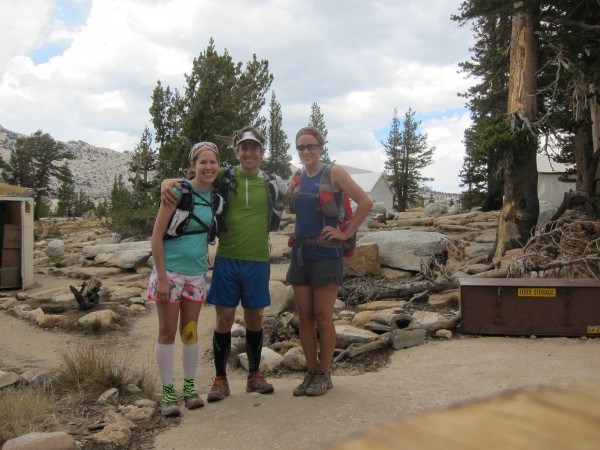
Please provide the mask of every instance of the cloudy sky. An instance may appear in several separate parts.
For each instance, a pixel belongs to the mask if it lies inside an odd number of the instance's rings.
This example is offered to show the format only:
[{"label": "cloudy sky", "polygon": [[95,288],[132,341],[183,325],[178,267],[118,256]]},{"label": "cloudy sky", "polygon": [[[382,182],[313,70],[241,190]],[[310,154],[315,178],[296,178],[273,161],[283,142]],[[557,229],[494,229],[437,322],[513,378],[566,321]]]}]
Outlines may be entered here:
[{"label": "cloudy sky", "polygon": [[466,91],[472,82],[459,72],[458,63],[469,59],[473,38],[469,28],[461,28],[449,18],[458,12],[460,0],[20,0],[0,0],[0,126],[27,135],[39,129],[62,141],[77,140],[121,151],[134,149],[146,124],[151,128],[149,108],[155,82],[183,91],[185,74],[191,72],[193,58],[205,49],[211,36],[220,54],[226,49],[235,61],[248,62],[254,52],[259,59],[267,59],[274,81],[272,87],[282,108],[284,130],[291,141],[298,129],[308,123],[312,102],[318,102],[328,130],[329,155],[339,163],[376,171],[383,170],[385,154],[381,141],[386,140],[395,107],[401,118],[412,107],[430,146],[435,147],[434,164],[422,173],[436,180],[427,184],[435,190],[459,193],[459,173],[464,153],[462,142],[463,131],[469,124],[469,114],[457,93]]}]

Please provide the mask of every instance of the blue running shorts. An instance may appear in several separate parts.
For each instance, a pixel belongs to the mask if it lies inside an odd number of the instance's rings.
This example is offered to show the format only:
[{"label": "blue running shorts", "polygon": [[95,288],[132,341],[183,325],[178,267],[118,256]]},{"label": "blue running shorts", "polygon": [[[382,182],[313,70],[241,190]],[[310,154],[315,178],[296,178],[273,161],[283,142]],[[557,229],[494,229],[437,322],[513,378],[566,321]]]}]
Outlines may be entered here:
[{"label": "blue running shorts", "polygon": [[207,297],[207,302],[212,305],[229,308],[236,308],[241,301],[242,308],[252,310],[266,307],[271,304],[269,289],[270,269],[270,263],[227,258],[217,256],[214,262],[211,285]]}]

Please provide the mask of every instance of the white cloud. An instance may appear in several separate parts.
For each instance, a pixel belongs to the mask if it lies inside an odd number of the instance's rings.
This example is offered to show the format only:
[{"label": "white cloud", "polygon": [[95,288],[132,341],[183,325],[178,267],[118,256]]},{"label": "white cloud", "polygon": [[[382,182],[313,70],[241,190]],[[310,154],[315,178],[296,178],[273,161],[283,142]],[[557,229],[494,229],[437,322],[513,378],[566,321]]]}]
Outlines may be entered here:
[{"label": "white cloud", "polygon": [[[330,155],[340,163],[382,170],[385,156],[377,132],[388,127],[395,107],[401,116],[410,107],[424,117],[436,117],[422,125],[436,149],[436,165],[445,168],[435,183],[457,192],[456,177],[448,175],[448,167],[462,166],[461,138],[469,117],[455,113],[465,102],[455,94],[466,91],[469,85],[458,72],[458,62],[469,59],[470,32],[448,19],[459,10],[460,0],[378,0],[367,2],[356,0],[233,0],[228,2],[173,0],[90,0],[89,14],[76,24],[56,17],[57,3],[49,0],[3,1],[0,7],[0,36],[4,44],[0,51],[0,125],[26,135],[40,129],[61,140],[83,140],[92,144],[121,150],[134,148],[144,127],[150,124],[149,105],[156,82],[183,90],[184,73],[190,73],[193,58],[205,49],[211,36],[219,53],[226,49],[235,61],[249,62],[254,52],[261,59],[267,59],[275,80],[272,86],[282,107],[284,128],[291,143],[297,129],[307,124],[311,104],[316,101],[324,114],[329,133]],[[67,46],[43,61],[31,59],[35,50],[58,40]],[[63,9],[73,4],[73,0],[58,1]]]}]

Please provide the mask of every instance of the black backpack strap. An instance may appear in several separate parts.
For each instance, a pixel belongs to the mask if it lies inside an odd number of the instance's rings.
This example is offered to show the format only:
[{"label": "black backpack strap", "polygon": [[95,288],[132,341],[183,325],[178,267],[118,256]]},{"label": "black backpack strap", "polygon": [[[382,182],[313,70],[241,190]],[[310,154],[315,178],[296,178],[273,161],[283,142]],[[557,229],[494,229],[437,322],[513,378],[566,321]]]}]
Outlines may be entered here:
[{"label": "black backpack strap", "polygon": [[[209,202],[197,194],[192,190],[192,199],[197,199],[201,201],[193,200],[193,204],[190,211],[190,219],[195,221],[201,226],[201,230],[196,230],[190,231],[184,230],[182,234],[186,235],[206,233],[210,231],[212,222],[212,217],[214,217],[213,202]],[[205,223],[193,213],[195,205],[206,206],[210,207],[212,212],[211,224],[207,224]],[[212,201],[212,194],[211,199]]]}]

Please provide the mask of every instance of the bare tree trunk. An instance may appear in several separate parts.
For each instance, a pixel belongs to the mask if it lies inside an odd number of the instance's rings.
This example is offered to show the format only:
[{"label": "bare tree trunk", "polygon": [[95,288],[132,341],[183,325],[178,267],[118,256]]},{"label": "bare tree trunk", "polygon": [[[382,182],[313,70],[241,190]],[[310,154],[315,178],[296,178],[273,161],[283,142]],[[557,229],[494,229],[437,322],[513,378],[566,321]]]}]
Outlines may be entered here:
[{"label": "bare tree trunk", "polygon": [[519,129],[527,129],[531,131],[528,143],[515,139],[516,145],[506,151],[504,187],[504,200],[499,222],[493,260],[498,261],[507,250],[523,246],[528,240],[532,229],[536,224],[539,211],[539,204],[537,196],[537,167],[536,163],[537,145],[537,137],[533,130],[533,122],[537,113],[536,84],[537,56],[537,47],[534,34],[535,26],[534,16],[530,11],[522,10],[523,3],[518,1],[515,5],[516,10],[512,19],[512,29],[510,53],[510,71],[508,112],[513,125],[513,133]]},{"label": "bare tree trunk", "polygon": [[574,132],[574,152],[576,167],[576,172],[577,176],[576,181],[576,189],[579,191],[590,192],[592,186],[593,176],[591,172],[592,149],[589,148],[588,141],[588,137],[585,127],[581,126]]},{"label": "bare tree trunk", "polygon": [[596,205],[596,208],[600,208],[600,137],[600,105],[598,101],[599,99],[597,95],[596,96],[597,88],[593,83],[590,87],[591,94],[590,99],[590,105],[592,128],[593,155],[591,171],[593,179],[589,192],[592,204]]}]

